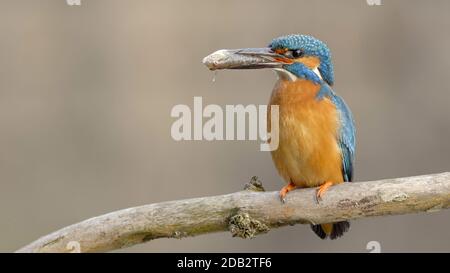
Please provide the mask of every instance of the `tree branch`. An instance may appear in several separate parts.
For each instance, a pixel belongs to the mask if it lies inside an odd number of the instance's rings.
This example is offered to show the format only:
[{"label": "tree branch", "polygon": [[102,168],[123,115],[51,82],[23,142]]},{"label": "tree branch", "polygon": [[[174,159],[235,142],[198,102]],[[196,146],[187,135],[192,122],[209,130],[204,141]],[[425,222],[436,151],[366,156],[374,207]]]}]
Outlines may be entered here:
[{"label": "tree branch", "polygon": [[323,201],[317,204],[314,197],[315,189],[302,189],[289,193],[285,204],[280,203],[277,192],[258,192],[254,190],[262,188],[255,183],[246,190],[230,194],[151,204],[122,210],[89,219],[67,227],[43,237],[17,251],[20,252],[68,252],[74,249],[83,252],[103,252],[126,247],[160,238],[179,238],[229,230],[235,236],[250,238],[258,234],[267,232],[272,228],[295,224],[324,223],[375,216],[404,214],[422,212],[433,212],[450,207],[450,173],[428,175],[357,183],[345,183],[331,188],[326,194]]}]

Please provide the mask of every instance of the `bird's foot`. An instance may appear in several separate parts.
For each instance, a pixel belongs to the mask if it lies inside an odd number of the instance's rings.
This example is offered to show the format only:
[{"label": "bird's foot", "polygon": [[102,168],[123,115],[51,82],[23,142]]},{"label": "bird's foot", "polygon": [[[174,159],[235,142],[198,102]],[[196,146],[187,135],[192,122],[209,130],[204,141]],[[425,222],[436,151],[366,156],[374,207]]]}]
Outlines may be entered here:
[{"label": "bird's foot", "polygon": [[281,189],[279,193],[280,199],[284,204],[287,193],[297,188],[297,186],[293,183],[291,182],[285,186]]},{"label": "bird's foot", "polygon": [[334,183],[330,181],[328,181],[326,182],[320,186],[318,188],[316,192],[316,200],[318,204],[322,199],[322,198],[327,190],[332,186],[334,185]]}]

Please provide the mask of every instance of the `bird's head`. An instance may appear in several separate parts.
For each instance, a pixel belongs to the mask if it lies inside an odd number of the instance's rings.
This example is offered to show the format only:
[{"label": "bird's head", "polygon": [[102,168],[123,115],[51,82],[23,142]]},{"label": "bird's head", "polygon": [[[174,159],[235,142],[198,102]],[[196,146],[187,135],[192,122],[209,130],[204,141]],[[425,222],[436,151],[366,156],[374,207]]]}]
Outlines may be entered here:
[{"label": "bird's head", "polygon": [[330,51],[326,44],[319,40],[311,36],[305,35],[288,35],[273,39],[271,43],[265,48],[252,48],[228,50],[219,50],[208,56],[203,60],[204,64],[211,70],[224,69],[247,69],[270,68],[275,69],[282,78],[294,81],[299,78],[305,78],[313,81],[317,83],[324,81],[330,85],[334,82],[333,68]]}]

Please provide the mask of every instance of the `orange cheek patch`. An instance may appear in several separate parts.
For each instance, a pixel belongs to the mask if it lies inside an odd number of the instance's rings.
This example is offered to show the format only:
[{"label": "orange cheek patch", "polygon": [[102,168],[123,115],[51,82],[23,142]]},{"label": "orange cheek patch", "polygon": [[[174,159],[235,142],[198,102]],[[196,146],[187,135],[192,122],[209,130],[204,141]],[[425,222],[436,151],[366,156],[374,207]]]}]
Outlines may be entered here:
[{"label": "orange cheek patch", "polygon": [[320,62],[319,58],[315,57],[305,57],[297,59],[295,61],[303,64],[308,67],[308,68],[313,69],[317,68],[320,64]]}]

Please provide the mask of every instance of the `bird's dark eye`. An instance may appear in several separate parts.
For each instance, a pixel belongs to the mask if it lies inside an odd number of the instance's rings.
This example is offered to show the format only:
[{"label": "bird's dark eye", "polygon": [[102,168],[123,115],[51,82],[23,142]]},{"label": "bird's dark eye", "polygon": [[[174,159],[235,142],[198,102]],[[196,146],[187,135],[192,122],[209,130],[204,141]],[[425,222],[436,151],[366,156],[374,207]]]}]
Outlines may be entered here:
[{"label": "bird's dark eye", "polygon": [[291,53],[292,57],[295,58],[299,58],[303,56],[304,54],[304,52],[300,49],[296,49],[298,50],[292,50]]}]

